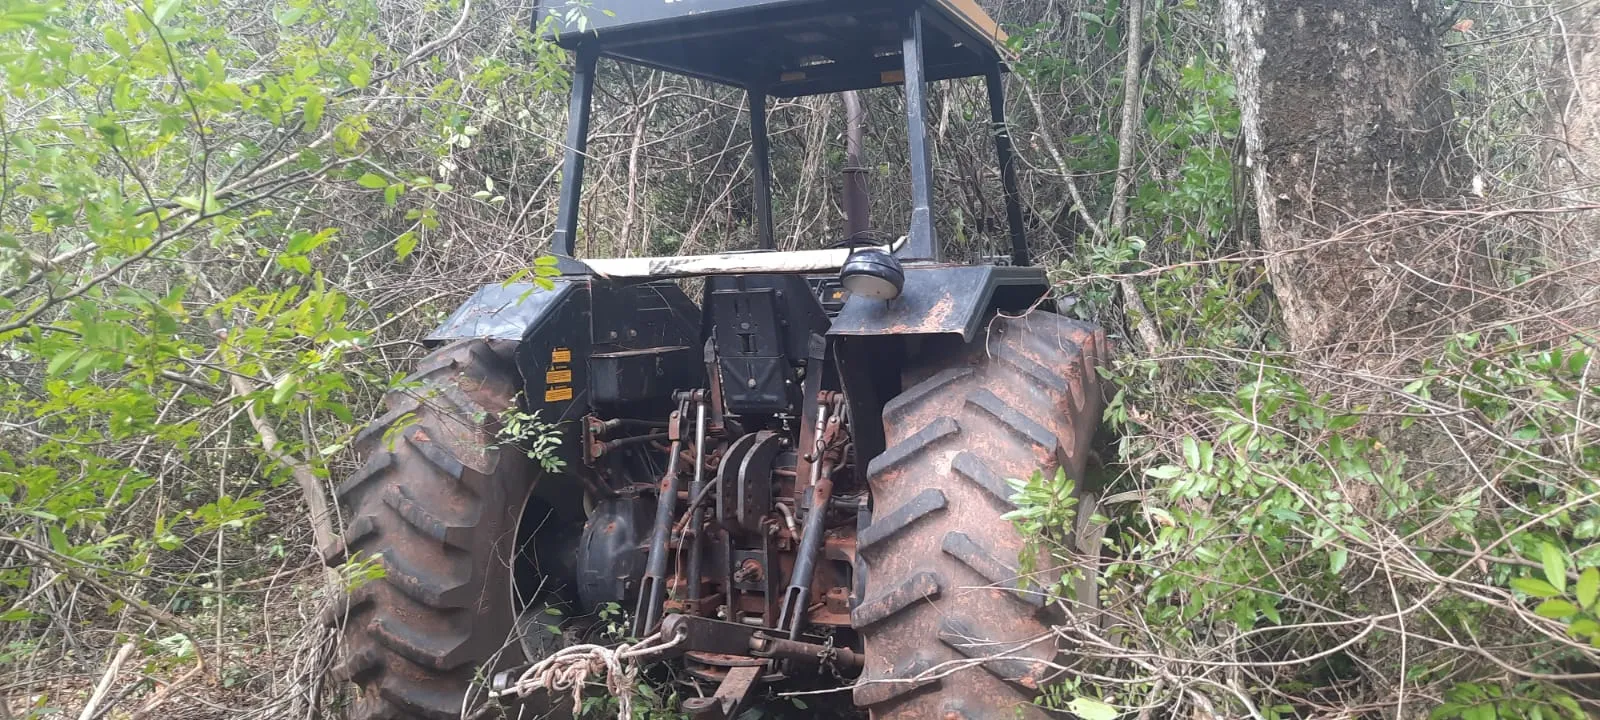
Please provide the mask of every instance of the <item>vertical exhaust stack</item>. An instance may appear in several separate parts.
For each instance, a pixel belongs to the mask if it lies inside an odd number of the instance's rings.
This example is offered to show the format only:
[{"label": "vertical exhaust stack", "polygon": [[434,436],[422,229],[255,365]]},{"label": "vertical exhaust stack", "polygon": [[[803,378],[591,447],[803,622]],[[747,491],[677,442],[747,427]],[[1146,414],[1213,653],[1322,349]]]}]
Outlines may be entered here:
[{"label": "vertical exhaust stack", "polygon": [[846,111],[846,166],[844,170],[844,208],[846,216],[846,241],[868,241],[870,211],[867,178],[868,171],[862,159],[864,139],[865,110],[856,91],[846,91],[842,93]]},{"label": "vertical exhaust stack", "polygon": [[[867,170],[862,159],[864,139],[865,111],[855,90],[842,93],[846,107],[847,125],[847,155],[844,173],[844,201],[846,216],[846,242],[858,245],[870,242],[869,203],[867,188]],[[888,301],[899,296],[904,286],[904,271],[892,253],[873,248],[860,248],[853,251],[840,271],[841,284],[852,294]]]}]

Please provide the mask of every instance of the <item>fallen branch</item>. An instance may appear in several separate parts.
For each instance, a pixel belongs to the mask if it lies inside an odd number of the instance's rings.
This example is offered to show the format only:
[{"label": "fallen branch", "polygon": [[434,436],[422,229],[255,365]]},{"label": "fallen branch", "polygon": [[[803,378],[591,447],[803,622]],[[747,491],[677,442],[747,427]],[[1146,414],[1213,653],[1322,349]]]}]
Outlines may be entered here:
[{"label": "fallen branch", "polygon": [[[321,481],[307,462],[279,449],[279,436],[269,421],[258,412],[253,402],[247,400],[246,411],[251,424],[259,436],[261,447],[268,457],[289,469],[297,484],[309,511],[315,545],[319,553],[333,546],[336,536],[332,523],[332,516]],[[258,389],[242,375],[235,373],[228,376],[235,398],[246,398]],[[211,321],[219,340],[226,344],[228,332],[220,327],[221,320],[212,317]]]},{"label": "fallen branch", "polygon": [[109,692],[110,688],[123,665],[135,649],[135,643],[126,641],[120,648],[100,680],[87,702],[78,716],[79,720],[91,720],[96,714],[96,708]]}]

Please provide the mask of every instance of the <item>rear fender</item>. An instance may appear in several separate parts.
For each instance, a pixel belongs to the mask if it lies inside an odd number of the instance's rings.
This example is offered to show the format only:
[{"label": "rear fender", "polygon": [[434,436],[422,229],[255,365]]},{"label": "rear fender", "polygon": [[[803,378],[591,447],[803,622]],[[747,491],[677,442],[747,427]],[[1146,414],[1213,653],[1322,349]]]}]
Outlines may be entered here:
[{"label": "rear fender", "polygon": [[941,344],[969,342],[982,336],[983,323],[996,311],[1021,312],[1033,307],[1054,310],[1045,271],[1038,267],[914,265],[905,269],[905,284],[901,295],[889,301],[859,296],[850,296],[834,319],[828,335],[850,407],[853,436],[858,460],[870,459],[883,451],[885,443],[881,420],[884,403],[899,393],[904,369],[922,353],[941,352]]},{"label": "rear fender", "polygon": [[[554,288],[545,290],[527,282],[483,286],[424,338],[429,345],[473,337],[516,342],[515,358],[524,383],[522,406],[545,423],[558,424],[561,441],[556,453],[566,466],[566,473],[584,481],[593,495],[606,493],[583,460],[581,423],[584,416],[598,410],[607,417],[664,419],[673,406],[672,391],[704,387],[705,370],[700,358],[700,310],[673,281],[618,282],[582,274],[551,278]],[[581,502],[583,494],[544,483],[536,492],[554,504]]]},{"label": "rear fender", "polygon": [[905,285],[900,296],[888,301],[858,296],[849,297],[835,319],[828,334],[833,337],[899,335],[958,334],[969,342],[977,333],[982,322],[995,310],[1021,311],[1047,299],[1049,285],[1043,268],[982,265],[976,266],[914,265],[905,269]]}]

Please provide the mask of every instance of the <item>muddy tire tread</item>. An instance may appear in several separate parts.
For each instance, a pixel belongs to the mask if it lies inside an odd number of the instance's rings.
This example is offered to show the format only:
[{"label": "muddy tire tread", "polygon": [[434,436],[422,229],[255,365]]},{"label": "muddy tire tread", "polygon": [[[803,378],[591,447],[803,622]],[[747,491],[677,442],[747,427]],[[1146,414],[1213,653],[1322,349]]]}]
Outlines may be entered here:
[{"label": "muddy tire tread", "polygon": [[357,436],[355,444],[364,464],[334,491],[347,531],[323,555],[335,567],[356,557],[371,558],[384,568],[384,577],[361,584],[331,610],[331,623],[341,628],[341,648],[333,673],[358,685],[348,716],[352,720],[410,720],[459,718],[462,696],[481,664],[503,648],[507,663],[521,657],[513,642],[506,644],[510,626],[509,595],[491,573],[507,573],[495,556],[507,525],[506,496],[532,477],[523,455],[498,450],[499,414],[514,406],[522,382],[512,361],[484,340],[448,344],[424,358],[402,387],[384,397],[385,412]]},{"label": "muddy tire tread", "polygon": [[[854,690],[856,705],[868,708],[874,720],[910,720],[914,718],[1044,718],[1044,710],[1031,704],[1058,651],[1052,642],[1025,644],[1024,639],[1047,634],[1052,613],[1039,589],[1060,578],[1059,567],[1027,580],[1018,578],[1017,559],[1024,538],[1002,515],[1015,508],[1006,478],[1065,470],[1079,480],[1103,403],[1095,367],[1105,362],[1105,339],[1095,327],[1037,310],[1021,318],[996,317],[980,336],[959,352],[906,373],[913,383],[884,407],[886,450],[869,463],[868,476],[874,499],[873,523],[862,533],[869,583],[854,623],[866,641],[866,670]],[[955,661],[987,658],[1005,656],[934,678],[926,670]],[[919,592],[928,577],[939,577],[938,592]]]}]

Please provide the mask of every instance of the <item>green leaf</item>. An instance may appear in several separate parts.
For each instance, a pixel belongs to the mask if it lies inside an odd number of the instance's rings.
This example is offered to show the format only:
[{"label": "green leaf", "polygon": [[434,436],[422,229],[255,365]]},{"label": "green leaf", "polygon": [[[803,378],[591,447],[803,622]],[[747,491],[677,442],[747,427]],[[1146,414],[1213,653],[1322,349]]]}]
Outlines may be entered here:
[{"label": "green leaf", "polygon": [[414,232],[408,231],[395,238],[395,249],[398,260],[403,261],[414,251],[418,243],[418,238]]},{"label": "green leaf", "polygon": [[1185,462],[1189,469],[1198,471],[1201,467],[1200,451],[1198,445],[1193,437],[1185,436],[1182,440],[1182,448]]},{"label": "green leaf", "polygon": [[297,231],[292,234],[290,241],[286,246],[285,252],[291,254],[303,254],[308,253],[325,243],[332,238],[337,229],[329,228],[314,234],[303,231]]},{"label": "green leaf", "polygon": [[303,129],[308,132],[314,131],[319,125],[327,102],[326,96],[319,93],[307,97],[303,111]]},{"label": "green leaf", "polygon": [[23,2],[0,3],[0,33],[30,28],[47,28],[46,21],[50,15],[61,10],[63,6],[57,2]]},{"label": "green leaf", "polygon": [[1543,602],[1535,608],[1534,613],[1542,617],[1556,619],[1567,617],[1577,613],[1579,609],[1570,602],[1562,599],[1551,599]]},{"label": "green leaf", "polygon": [[1570,636],[1577,637],[1588,637],[1600,632],[1600,623],[1590,618],[1579,618],[1570,624],[1567,631]]},{"label": "green leaf", "polygon": [[46,530],[53,550],[60,554],[67,555],[71,553],[71,544],[64,533],[59,526],[52,525]]},{"label": "green leaf", "polygon": [[372,73],[372,68],[371,63],[359,56],[353,56],[350,58],[352,65],[352,70],[348,78],[351,84],[357,87],[364,88],[369,84]]},{"label": "green leaf", "polygon": [[1584,570],[1580,575],[1576,588],[1576,595],[1580,606],[1584,608],[1593,608],[1596,599],[1600,592],[1600,569],[1591,567]]},{"label": "green leaf", "polygon": [[1336,575],[1340,574],[1347,564],[1349,557],[1349,551],[1341,547],[1331,551],[1329,557],[1329,564],[1330,572]]},{"label": "green leaf", "polygon": [[1565,566],[1565,557],[1563,551],[1551,543],[1541,543],[1541,560],[1547,581],[1559,592],[1565,592],[1567,580]]},{"label": "green leaf", "polygon": [[172,13],[180,4],[181,0],[167,0],[158,6],[152,15],[152,19],[156,25],[161,25]]},{"label": "green leaf", "polygon": [[382,177],[373,173],[366,173],[356,180],[357,184],[364,188],[373,189],[385,188],[389,183]]},{"label": "green leaf", "polygon": [[290,373],[283,376],[274,384],[274,392],[271,399],[272,404],[281,404],[293,393],[298,385],[298,379],[294,374]]},{"label": "green leaf", "polygon": [[47,366],[47,374],[53,376],[58,375],[79,352],[75,349],[70,349],[52,357]]},{"label": "green leaf", "polygon": [[1083,696],[1078,696],[1069,703],[1068,710],[1083,720],[1116,720],[1119,714],[1116,708],[1099,700]]},{"label": "green leaf", "polygon": [[1153,478],[1165,480],[1173,479],[1179,476],[1183,473],[1183,468],[1173,465],[1167,465],[1145,470],[1145,475]]},{"label": "green leaf", "polygon": [[1547,598],[1560,596],[1562,593],[1545,581],[1534,578],[1516,578],[1509,581],[1512,588],[1534,597]]}]

